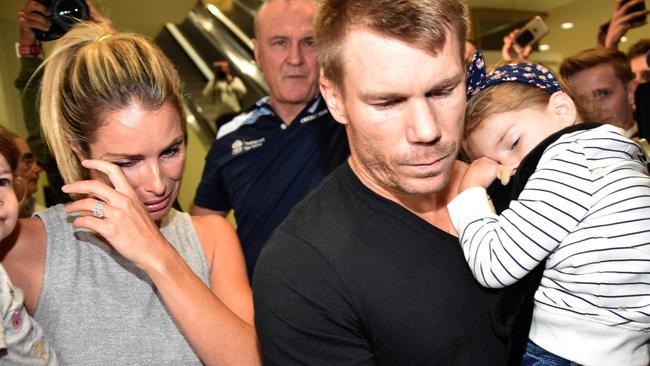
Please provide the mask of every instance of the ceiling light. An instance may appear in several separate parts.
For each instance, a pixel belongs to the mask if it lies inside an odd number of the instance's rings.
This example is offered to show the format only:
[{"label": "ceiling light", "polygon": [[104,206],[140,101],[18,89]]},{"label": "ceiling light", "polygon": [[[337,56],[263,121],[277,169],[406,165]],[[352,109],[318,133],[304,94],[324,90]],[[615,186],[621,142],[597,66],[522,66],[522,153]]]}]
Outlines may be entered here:
[{"label": "ceiling light", "polygon": [[548,51],[550,49],[550,45],[546,44],[541,44],[538,46],[538,50],[541,51]]},{"label": "ceiling light", "polygon": [[622,36],[620,39],[620,42],[627,42],[628,38],[626,36]]},{"label": "ceiling light", "polygon": [[562,23],[561,26],[562,29],[570,29],[574,28],[574,23],[570,22],[564,22],[566,23]]}]

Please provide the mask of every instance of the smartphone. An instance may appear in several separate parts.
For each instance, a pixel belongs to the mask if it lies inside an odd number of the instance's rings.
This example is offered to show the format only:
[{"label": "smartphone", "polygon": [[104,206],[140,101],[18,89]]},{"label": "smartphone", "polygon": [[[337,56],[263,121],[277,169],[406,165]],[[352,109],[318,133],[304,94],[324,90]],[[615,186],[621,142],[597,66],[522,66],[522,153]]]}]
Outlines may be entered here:
[{"label": "smartphone", "polygon": [[536,42],[549,32],[548,28],[540,16],[536,16],[523,26],[523,28],[520,30],[515,39],[515,43],[522,48],[524,48]]},{"label": "smartphone", "polygon": [[[646,9],[645,1],[643,1],[631,7],[625,14],[629,14],[635,12],[642,11]],[[646,21],[647,17],[646,15],[642,15],[634,18],[628,23],[632,26],[640,24]],[[623,0],[621,4],[624,5],[630,1],[631,0]]]}]

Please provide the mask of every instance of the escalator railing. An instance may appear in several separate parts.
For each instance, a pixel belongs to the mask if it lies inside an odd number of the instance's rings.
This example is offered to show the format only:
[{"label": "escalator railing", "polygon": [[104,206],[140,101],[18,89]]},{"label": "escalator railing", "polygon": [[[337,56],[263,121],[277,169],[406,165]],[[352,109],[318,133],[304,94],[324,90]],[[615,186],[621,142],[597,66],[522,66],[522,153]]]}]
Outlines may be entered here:
[{"label": "escalator railing", "polygon": [[[184,107],[189,122],[194,124],[194,128],[199,129],[202,142],[210,145],[219,126],[208,120],[202,111],[211,102],[209,98],[203,96],[201,92],[206,83],[215,76],[211,64],[217,60],[227,60],[231,65],[231,73],[241,79],[247,87],[247,93],[241,100],[244,109],[269,92],[260,69],[255,64],[251,38],[253,26],[253,14],[251,6],[259,0],[247,0],[247,4],[236,0],[238,11],[221,11],[217,6],[199,1],[180,24],[167,23],[154,40],[175,65],[183,81],[185,94]],[[239,14],[237,19],[231,19],[230,16],[235,13]]]}]

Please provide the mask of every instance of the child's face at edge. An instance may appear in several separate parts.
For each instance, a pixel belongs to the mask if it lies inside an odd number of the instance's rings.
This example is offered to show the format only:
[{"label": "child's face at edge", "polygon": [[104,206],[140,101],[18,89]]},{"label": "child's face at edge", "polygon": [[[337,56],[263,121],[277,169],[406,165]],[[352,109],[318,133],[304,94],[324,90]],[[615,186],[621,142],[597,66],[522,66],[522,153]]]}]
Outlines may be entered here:
[{"label": "child's face at edge", "polygon": [[18,215],[19,208],[18,201],[15,194],[13,186],[14,184],[14,179],[12,171],[7,161],[3,155],[0,155],[0,240],[4,239],[12,233],[16,224]]},{"label": "child's face at edge", "polygon": [[472,160],[482,157],[487,157],[511,169],[517,168],[522,159],[537,145],[547,137],[567,126],[561,121],[547,108],[527,108],[523,109],[496,114],[484,120],[478,128],[468,136],[465,142],[466,150]]}]

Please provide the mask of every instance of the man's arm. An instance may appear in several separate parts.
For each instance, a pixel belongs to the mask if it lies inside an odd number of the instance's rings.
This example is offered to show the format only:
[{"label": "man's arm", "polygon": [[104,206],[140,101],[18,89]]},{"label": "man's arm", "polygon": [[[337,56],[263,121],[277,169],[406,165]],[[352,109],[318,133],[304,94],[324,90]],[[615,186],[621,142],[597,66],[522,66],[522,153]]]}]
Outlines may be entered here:
[{"label": "man's arm", "polygon": [[599,46],[616,50],[621,39],[630,29],[639,27],[648,23],[644,21],[638,23],[632,22],[637,18],[648,14],[649,10],[644,10],[631,12],[630,9],[635,6],[640,4],[645,0],[631,0],[626,2],[623,0],[617,0],[611,19],[608,23],[601,25],[599,29],[598,40]]},{"label": "man's arm", "polygon": [[531,44],[523,48],[516,44],[515,40],[517,36],[520,29],[515,29],[503,38],[502,53],[502,59],[506,61],[519,62],[525,62],[533,51]]},{"label": "man's arm", "polygon": [[208,81],[208,82],[202,90],[202,96],[207,97],[208,95],[209,97],[212,92],[214,87],[215,80],[214,78]]},{"label": "man's arm", "polygon": [[372,352],[359,317],[359,311],[353,308],[353,301],[347,289],[335,270],[321,254],[307,243],[280,230],[275,233],[267,244],[256,266],[253,284],[254,290],[255,320],[265,365],[374,365]]},{"label": "man's arm", "polygon": [[[24,119],[24,124],[28,133],[27,142],[40,165],[47,169],[56,168],[54,161],[41,135],[37,101],[38,91],[42,74],[42,70],[35,74],[43,60],[40,52],[21,53],[21,68],[14,84],[21,94],[21,103]],[[50,22],[46,16],[48,12],[47,8],[40,3],[32,0],[26,2],[17,14],[19,27],[19,44],[23,47],[31,47],[35,50],[40,48],[40,44],[36,37],[34,29],[45,31],[49,30]]]},{"label": "man's arm", "polygon": [[245,84],[238,77],[234,76],[232,82],[228,85],[237,96],[239,98],[241,98],[246,94],[247,90]]}]

